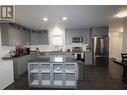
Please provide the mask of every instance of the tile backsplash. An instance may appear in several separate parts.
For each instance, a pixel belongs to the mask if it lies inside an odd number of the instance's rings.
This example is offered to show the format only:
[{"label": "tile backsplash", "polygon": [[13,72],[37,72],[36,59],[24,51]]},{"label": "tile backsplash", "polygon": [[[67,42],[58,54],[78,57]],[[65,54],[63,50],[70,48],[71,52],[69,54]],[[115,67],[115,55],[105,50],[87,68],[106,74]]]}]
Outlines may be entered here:
[{"label": "tile backsplash", "polygon": [[9,51],[15,48],[15,46],[0,46],[0,58],[1,58],[6,55],[7,55]]}]

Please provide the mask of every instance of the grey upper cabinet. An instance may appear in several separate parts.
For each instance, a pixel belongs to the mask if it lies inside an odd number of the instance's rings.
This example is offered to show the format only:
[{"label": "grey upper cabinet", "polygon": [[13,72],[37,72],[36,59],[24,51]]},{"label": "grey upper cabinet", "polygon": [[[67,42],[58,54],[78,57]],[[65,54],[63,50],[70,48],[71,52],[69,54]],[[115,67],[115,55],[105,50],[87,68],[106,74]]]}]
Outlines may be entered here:
[{"label": "grey upper cabinet", "polygon": [[9,44],[7,45],[16,45],[17,43],[21,44],[21,42],[19,38],[20,34],[20,33],[16,31],[18,30],[12,27],[7,28],[9,29],[8,35],[9,33],[8,38],[9,36]]},{"label": "grey upper cabinet", "polygon": [[66,29],[65,32],[65,43],[68,44],[72,44],[72,39],[75,37],[82,37],[83,39],[83,43],[90,43],[90,29]]},{"label": "grey upper cabinet", "polygon": [[48,45],[49,43],[48,35],[48,31],[46,30],[42,30],[44,31],[39,31],[38,34],[38,43],[41,45]]},{"label": "grey upper cabinet", "polygon": [[31,31],[31,45],[38,45],[38,35],[37,31]]},{"label": "grey upper cabinet", "polygon": [[29,31],[25,31],[21,29],[19,29],[10,25],[7,23],[1,23],[1,41],[3,46],[9,46],[18,44],[22,44],[25,45],[30,43],[30,32]]},{"label": "grey upper cabinet", "polygon": [[108,36],[108,27],[94,27],[90,30],[92,30],[92,36]]},{"label": "grey upper cabinet", "polygon": [[31,31],[31,44],[34,45],[48,45],[49,43],[48,35],[48,31],[46,30],[42,30],[44,31]]},{"label": "grey upper cabinet", "polygon": [[8,34],[9,38],[9,45],[13,45],[20,44],[26,45],[30,44],[30,33],[31,32],[27,31],[20,29],[20,30],[16,28],[10,26],[9,29],[9,34],[8,32],[9,36]]},{"label": "grey upper cabinet", "polygon": [[8,31],[8,27],[9,27],[8,23],[2,23],[0,24],[1,26],[1,45],[5,46],[9,44],[9,40]]},{"label": "grey upper cabinet", "polygon": [[83,37],[83,43],[86,44],[90,43],[90,29],[88,29],[86,30],[81,32],[81,36]]},{"label": "grey upper cabinet", "polygon": [[71,44],[72,42],[72,34],[71,30],[65,30],[65,44]]},{"label": "grey upper cabinet", "polygon": [[22,42],[26,45],[29,45],[31,41],[31,36],[30,38],[31,32],[29,31],[24,31],[23,34],[24,32],[23,39],[24,37],[24,42]]},{"label": "grey upper cabinet", "polygon": [[1,41],[3,46],[9,46],[18,44],[27,45],[48,45],[49,43],[48,35],[48,31],[46,30],[37,31],[33,31],[29,29],[25,28],[21,26],[15,25],[17,24],[2,23],[0,24],[1,26]]}]

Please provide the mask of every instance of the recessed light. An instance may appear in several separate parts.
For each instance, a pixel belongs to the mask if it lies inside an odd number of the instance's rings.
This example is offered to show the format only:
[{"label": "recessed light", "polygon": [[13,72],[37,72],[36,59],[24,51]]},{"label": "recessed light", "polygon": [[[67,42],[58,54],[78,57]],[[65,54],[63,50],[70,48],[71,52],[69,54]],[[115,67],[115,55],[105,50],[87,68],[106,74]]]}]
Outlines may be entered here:
[{"label": "recessed light", "polygon": [[127,11],[122,11],[124,12],[121,12],[117,14],[116,13],[116,17],[123,18],[123,17],[127,17]]},{"label": "recessed light", "polygon": [[48,21],[48,19],[49,18],[45,17],[44,16],[43,21]]},{"label": "recessed light", "polygon": [[65,21],[67,20],[67,17],[65,17],[61,18]]}]

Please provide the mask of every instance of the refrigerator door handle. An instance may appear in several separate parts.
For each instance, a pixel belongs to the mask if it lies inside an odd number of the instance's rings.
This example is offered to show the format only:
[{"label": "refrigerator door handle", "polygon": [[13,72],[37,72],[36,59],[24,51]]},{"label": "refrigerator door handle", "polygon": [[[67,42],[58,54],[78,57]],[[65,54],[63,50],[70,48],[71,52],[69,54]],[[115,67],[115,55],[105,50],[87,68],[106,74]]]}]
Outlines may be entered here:
[{"label": "refrigerator door handle", "polygon": [[104,52],[104,39],[101,38],[100,41],[100,52],[102,56]]}]

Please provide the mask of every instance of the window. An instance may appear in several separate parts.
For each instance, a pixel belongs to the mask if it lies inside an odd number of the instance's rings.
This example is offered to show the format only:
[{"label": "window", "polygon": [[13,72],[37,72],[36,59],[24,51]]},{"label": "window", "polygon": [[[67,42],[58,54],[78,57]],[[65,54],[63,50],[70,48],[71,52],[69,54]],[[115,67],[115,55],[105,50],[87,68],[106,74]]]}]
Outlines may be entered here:
[{"label": "window", "polygon": [[62,46],[63,44],[63,33],[60,29],[56,28],[52,31],[51,37],[52,36],[51,38],[53,39],[51,39],[52,45],[57,46]]}]

